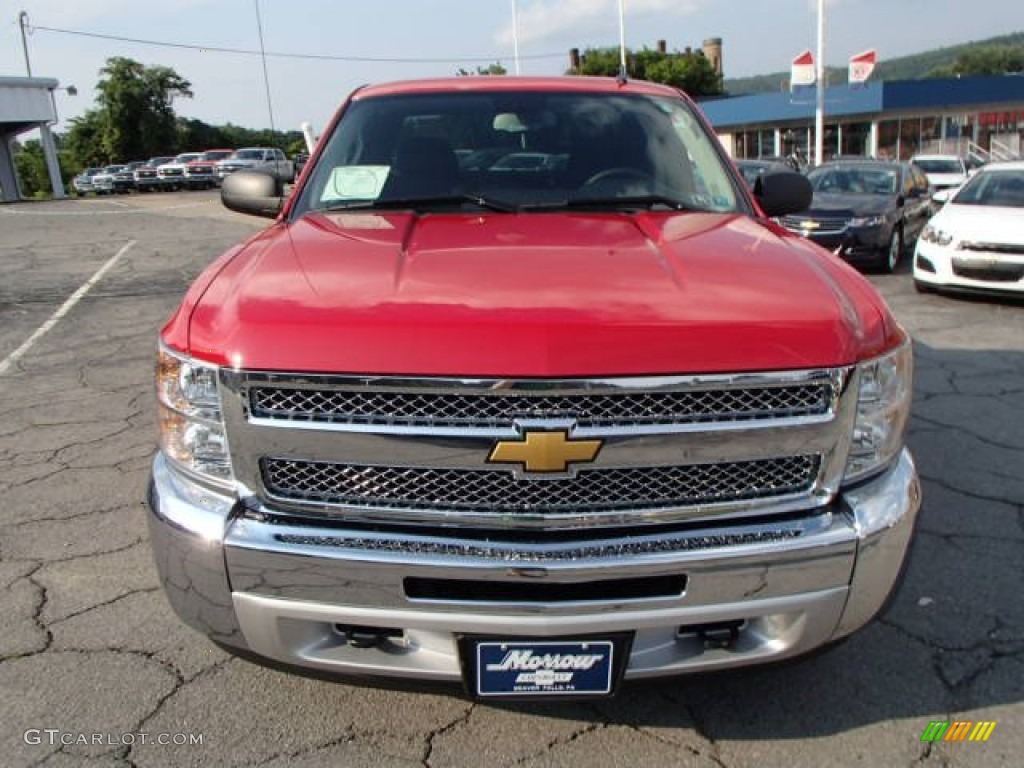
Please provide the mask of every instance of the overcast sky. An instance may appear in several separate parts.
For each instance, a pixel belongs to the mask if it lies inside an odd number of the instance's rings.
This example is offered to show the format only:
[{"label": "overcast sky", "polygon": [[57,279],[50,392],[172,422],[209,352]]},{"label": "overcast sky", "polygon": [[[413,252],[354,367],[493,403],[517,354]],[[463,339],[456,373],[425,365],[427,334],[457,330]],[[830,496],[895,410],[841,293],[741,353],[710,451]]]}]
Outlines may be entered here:
[{"label": "overcast sky", "polygon": [[[442,59],[447,61],[397,62],[267,59],[276,127],[295,130],[306,119],[321,127],[347,93],[362,83],[454,74],[458,68],[498,61],[513,70],[512,0],[260,0],[266,51],[377,59]],[[62,120],[80,113],[92,105],[93,89],[106,57],[118,55],[172,67],[192,83],[196,98],[176,102],[177,113],[215,124],[267,127],[269,119],[259,57],[101,40],[38,29],[27,38],[34,74],[77,86],[77,97],[58,92],[58,107]],[[671,50],[700,46],[705,37],[723,37],[725,76],[736,77],[785,70],[793,56],[816,45],[816,0],[626,0],[626,36],[629,47],[653,47],[658,39],[666,39]],[[16,15],[25,9],[32,25],[175,43],[254,50],[259,47],[254,0],[17,0],[0,4],[0,76],[19,76],[25,73]],[[826,63],[841,67],[851,55],[875,47],[883,59],[1023,30],[1024,18],[1016,2],[992,0],[828,0]],[[522,74],[557,75],[566,70],[569,48],[615,45],[618,39],[616,0],[517,0]]]}]

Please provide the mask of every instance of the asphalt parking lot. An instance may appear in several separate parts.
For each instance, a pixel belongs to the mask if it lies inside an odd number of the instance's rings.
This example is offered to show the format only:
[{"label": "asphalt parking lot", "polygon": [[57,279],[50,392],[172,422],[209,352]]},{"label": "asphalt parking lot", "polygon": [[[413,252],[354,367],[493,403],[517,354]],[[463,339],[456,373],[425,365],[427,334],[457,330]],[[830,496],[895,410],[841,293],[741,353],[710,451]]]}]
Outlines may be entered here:
[{"label": "asphalt parking lot", "polygon": [[[236,765],[285,766],[659,766],[1020,765],[1024,737],[1024,304],[915,294],[908,273],[872,277],[917,341],[916,396],[910,441],[924,479],[924,504],[907,577],[885,616],[838,648],[796,664],[628,688],[615,700],[592,704],[488,706],[445,695],[366,689],[290,676],[229,657],[176,620],[160,589],[148,545],[143,500],[155,435],[151,378],[156,334],[194,276],[224,249],[265,223],[224,211],[215,194],[194,192],[0,206],[0,526],[0,760],[4,765],[91,766]],[[921,733],[934,720],[996,721],[987,743],[923,744]]]}]

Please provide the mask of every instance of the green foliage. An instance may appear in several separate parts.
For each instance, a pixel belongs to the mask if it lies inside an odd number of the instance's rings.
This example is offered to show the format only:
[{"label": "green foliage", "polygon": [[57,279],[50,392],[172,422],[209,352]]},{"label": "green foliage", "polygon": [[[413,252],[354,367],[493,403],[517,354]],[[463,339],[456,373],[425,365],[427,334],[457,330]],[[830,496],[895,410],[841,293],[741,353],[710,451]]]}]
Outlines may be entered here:
[{"label": "green foliage", "polygon": [[[23,196],[30,198],[48,198],[53,193],[41,141],[34,139],[14,146],[14,160]],[[62,149],[58,140],[58,156],[64,188],[69,188],[70,181],[80,170],[66,149]]]},{"label": "green foliage", "polygon": [[[633,78],[666,84],[682,89],[692,96],[704,96],[722,93],[722,83],[712,64],[701,51],[673,52],[663,52],[646,48],[637,52],[627,51],[627,75]],[[580,71],[567,73],[588,76],[616,76],[620,73],[621,57],[619,48],[590,48],[582,53]]]},{"label": "green foliage", "polygon": [[507,70],[500,62],[495,62],[485,67],[481,66],[477,66],[475,71],[469,71],[463,68],[459,68],[456,73],[457,76],[501,76],[509,74]]},{"label": "green foliage", "polygon": [[31,140],[15,147],[14,160],[21,187],[22,194],[26,197],[34,197],[41,192],[45,193],[51,189],[49,178],[41,143],[37,140]]},{"label": "green foliage", "polygon": [[1008,73],[1018,73],[1024,70],[1024,46],[994,45],[987,45],[966,50],[957,57],[953,63],[937,66],[928,73],[929,77],[1000,75]]},{"label": "green foliage", "polygon": [[97,109],[89,109],[79,117],[70,119],[70,127],[64,138],[64,143],[75,165],[81,168],[94,167],[107,164],[106,158],[102,155],[101,142],[102,127],[101,122],[101,115]]},{"label": "green foliage", "polygon": [[190,82],[179,75],[171,68],[163,66],[147,66],[127,57],[111,57],[100,71],[101,77],[96,89],[99,132],[98,154],[106,162],[143,158],[158,154],[176,143],[176,124],[173,103],[176,98],[188,98],[193,95]]},{"label": "green foliage", "polygon": [[[289,146],[298,141],[304,141],[302,132],[297,130],[287,131],[272,131],[268,129],[250,129],[228,123],[222,126],[205,126],[212,129],[216,132],[217,140],[213,143],[196,143],[189,148],[201,149],[218,147],[229,148],[238,148],[251,146],[275,147],[286,151]],[[200,121],[194,121],[203,125]]]}]

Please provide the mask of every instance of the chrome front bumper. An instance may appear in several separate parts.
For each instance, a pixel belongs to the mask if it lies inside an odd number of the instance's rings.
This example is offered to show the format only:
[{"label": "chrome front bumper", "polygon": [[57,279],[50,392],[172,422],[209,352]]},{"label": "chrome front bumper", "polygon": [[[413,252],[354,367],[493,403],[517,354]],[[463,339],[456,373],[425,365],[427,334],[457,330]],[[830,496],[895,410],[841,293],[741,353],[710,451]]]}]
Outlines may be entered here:
[{"label": "chrome front bumper", "polygon": [[[798,655],[858,629],[879,611],[899,579],[920,502],[920,481],[907,451],[885,474],[844,493],[821,514],[786,522],[750,523],[685,531],[537,545],[433,535],[427,536],[272,523],[241,515],[239,500],[204,490],[173,472],[161,455],[154,460],[149,522],[156,560],[169,600],[183,620],[220,643],[274,662],[340,675],[371,675],[440,682],[461,681],[458,635],[544,638],[632,631],[634,639],[624,678],[635,679],[741,666]],[[487,594],[487,586],[586,584],[594,597],[554,602],[409,597],[407,579],[482,585],[473,595]],[[684,575],[687,584],[681,594],[630,599],[602,595],[603,581]],[[395,636],[372,648],[355,648],[338,628],[347,626],[387,628]],[[738,636],[725,647],[707,643],[694,626],[742,621]]]}]

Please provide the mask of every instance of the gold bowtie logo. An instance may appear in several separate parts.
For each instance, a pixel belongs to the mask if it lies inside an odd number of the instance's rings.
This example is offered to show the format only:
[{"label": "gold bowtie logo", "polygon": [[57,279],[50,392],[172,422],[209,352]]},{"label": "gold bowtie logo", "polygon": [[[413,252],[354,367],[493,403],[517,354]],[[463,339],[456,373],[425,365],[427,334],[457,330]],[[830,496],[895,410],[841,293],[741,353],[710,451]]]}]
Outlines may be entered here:
[{"label": "gold bowtie logo", "polygon": [[497,442],[486,460],[490,463],[519,463],[526,472],[535,473],[565,473],[571,463],[593,462],[604,443],[600,440],[575,440],[570,438],[567,431],[527,431],[521,440]]}]

